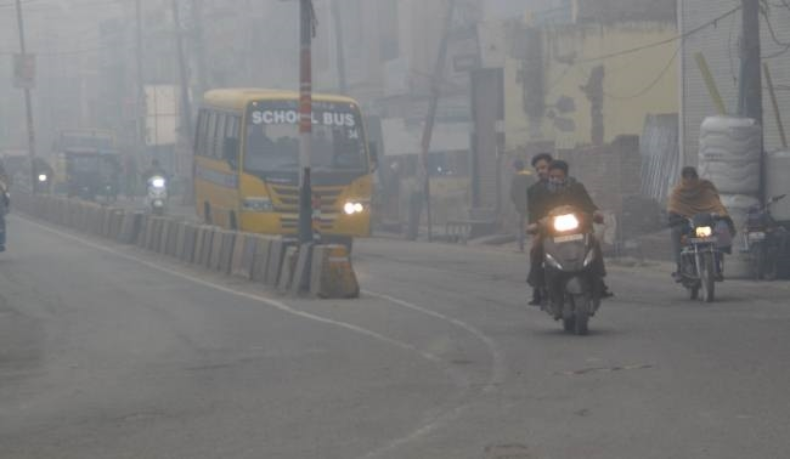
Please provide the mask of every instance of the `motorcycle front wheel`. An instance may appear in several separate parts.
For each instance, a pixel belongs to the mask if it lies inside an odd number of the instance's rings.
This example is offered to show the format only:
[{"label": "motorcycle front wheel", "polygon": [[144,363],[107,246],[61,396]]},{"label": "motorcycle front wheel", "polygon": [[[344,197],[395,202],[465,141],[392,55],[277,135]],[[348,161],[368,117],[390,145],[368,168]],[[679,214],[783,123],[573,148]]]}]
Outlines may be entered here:
[{"label": "motorcycle front wheel", "polygon": [[588,295],[584,294],[579,295],[573,295],[571,298],[571,305],[573,309],[572,330],[566,330],[570,332],[574,332],[576,335],[583,336],[588,334],[588,326],[590,314],[590,303]]},{"label": "motorcycle front wheel", "polygon": [[702,300],[707,303],[712,303],[715,299],[715,285],[716,269],[714,257],[713,253],[705,253],[702,257],[702,265],[700,270],[702,286],[701,284]]}]

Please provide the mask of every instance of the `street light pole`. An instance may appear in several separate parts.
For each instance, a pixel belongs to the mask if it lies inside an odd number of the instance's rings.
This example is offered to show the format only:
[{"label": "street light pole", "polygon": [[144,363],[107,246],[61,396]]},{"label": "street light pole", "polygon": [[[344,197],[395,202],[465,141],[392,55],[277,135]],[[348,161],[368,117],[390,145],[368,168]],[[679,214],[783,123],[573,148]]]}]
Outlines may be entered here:
[{"label": "street light pole", "polygon": [[142,9],[141,0],[135,0],[135,34],[136,48],[135,52],[136,68],[136,110],[135,114],[136,120],[135,125],[137,130],[135,137],[137,146],[138,164],[140,164],[144,158],[145,147],[146,143],[146,127],[145,123],[146,109],[146,100],[143,61]]},{"label": "street light pole", "polygon": [[[30,159],[31,167],[32,192],[36,193],[36,185],[37,181],[35,163],[36,150],[35,137],[35,132],[31,91],[30,85],[24,86],[24,92],[26,111],[26,119],[28,139],[28,154]],[[21,65],[25,65],[27,58],[27,53],[25,39],[25,32],[21,0],[16,0],[16,8],[20,48],[22,61]]]},{"label": "street light pole", "polygon": [[299,129],[300,151],[300,183],[299,216],[299,242],[303,244],[313,242],[314,238],[312,224],[313,217],[312,212],[311,159],[312,113],[312,56],[311,43],[315,32],[314,13],[312,0],[300,0],[300,99],[299,104],[300,118]]}]

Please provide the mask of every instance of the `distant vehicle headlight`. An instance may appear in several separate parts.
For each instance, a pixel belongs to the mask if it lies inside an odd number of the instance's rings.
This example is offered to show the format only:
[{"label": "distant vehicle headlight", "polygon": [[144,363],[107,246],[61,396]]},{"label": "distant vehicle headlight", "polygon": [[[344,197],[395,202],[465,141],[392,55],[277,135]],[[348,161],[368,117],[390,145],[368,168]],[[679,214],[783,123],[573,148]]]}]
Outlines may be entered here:
[{"label": "distant vehicle headlight", "polygon": [[152,186],[156,188],[164,188],[166,183],[165,179],[160,177],[157,177],[152,179]]},{"label": "distant vehicle headlight", "polygon": [[49,177],[45,174],[39,174],[38,177],[39,182],[46,182],[48,178]]}]

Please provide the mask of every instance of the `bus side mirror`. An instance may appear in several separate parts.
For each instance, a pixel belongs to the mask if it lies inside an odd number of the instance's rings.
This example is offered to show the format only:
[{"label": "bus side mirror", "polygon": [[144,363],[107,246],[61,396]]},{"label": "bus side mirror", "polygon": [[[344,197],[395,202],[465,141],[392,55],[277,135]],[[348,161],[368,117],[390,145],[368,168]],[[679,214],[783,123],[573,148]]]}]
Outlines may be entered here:
[{"label": "bus side mirror", "polygon": [[375,172],[378,168],[379,164],[378,149],[378,144],[375,142],[370,142],[368,147],[370,159],[371,167],[371,172]]},{"label": "bus side mirror", "polygon": [[238,165],[238,151],[239,143],[238,139],[234,138],[225,138],[223,145],[223,157],[233,169],[237,169]]}]

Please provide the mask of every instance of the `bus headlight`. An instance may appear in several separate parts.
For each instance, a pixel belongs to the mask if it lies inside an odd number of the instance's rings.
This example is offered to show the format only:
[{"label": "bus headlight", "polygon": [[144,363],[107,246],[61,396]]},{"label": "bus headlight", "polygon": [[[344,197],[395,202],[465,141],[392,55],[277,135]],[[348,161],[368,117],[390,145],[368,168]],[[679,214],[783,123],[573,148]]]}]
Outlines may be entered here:
[{"label": "bus headlight", "polygon": [[344,206],[344,211],[346,215],[352,215],[364,212],[364,204],[357,202],[347,202]]},{"label": "bus headlight", "polygon": [[580,224],[578,219],[574,214],[568,214],[555,217],[554,222],[554,229],[558,232],[565,232],[574,230],[578,229]]},{"label": "bus headlight", "polygon": [[707,238],[712,236],[713,232],[711,227],[709,226],[703,226],[701,227],[697,227],[695,231],[698,238]]}]

